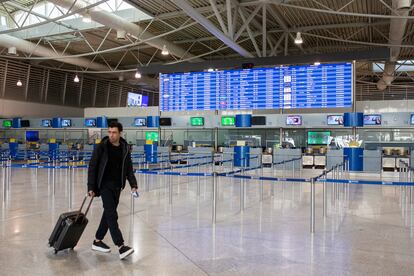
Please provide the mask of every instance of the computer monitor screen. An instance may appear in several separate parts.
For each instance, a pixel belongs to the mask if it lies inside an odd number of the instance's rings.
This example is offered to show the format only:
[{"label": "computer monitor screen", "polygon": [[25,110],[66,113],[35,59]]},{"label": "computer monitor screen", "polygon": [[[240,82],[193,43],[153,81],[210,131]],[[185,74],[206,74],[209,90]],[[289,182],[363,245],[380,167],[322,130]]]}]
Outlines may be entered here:
[{"label": "computer monitor screen", "polygon": [[234,126],[235,124],[235,117],[226,116],[222,116],[224,117],[221,117],[221,125],[224,126]]},{"label": "computer monitor screen", "polygon": [[134,121],[134,126],[139,127],[147,126],[146,125],[146,118],[135,118]]},{"label": "computer monitor screen", "polygon": [[364,120],[363,118],[364,125],[381,125],[381,115],[364,115]]},{"label": "computer monitor screen", "polygon": [[3,123],[3,127],[6,128],[11,128],[12,126],[12,121],[10,120],[4,120]]},{"label": "computer monitor screen", "polygon": [[62,119],[61,123],[62,127],[71,127],[72,124],[71,119]]},{"label": "computer monitor screen", "polygon": [[343,125],[343,115],[328,115],[327,118],[327,125]]},{"label": "computer monitor screen", "polygon": [[331,135],[331,132],[329,131],[308,131],[308,135],[307,140],[308,145],[326,145],[330,142],[329,139]]},{"label": "computer monitor screen", "polygon": [[21,127],[24,128],[29,128],[30,126],[30,121],[28,120],[21,120]]},{"label": "computer monitor screen", "polygon": [[144,107],[148,106],[148,102],[149,100],[147,95],[137,94],[139,93],[128,92],[127,99],[127,106],[130,107]]},{"label": "computer monitor screen", "polygon": [[290,115],[292,116],[287,116],[286,121],[286,125],[302,125],[302,117],[298,115]]},{"label": "computer monitor screen", "polygon": [[204,118],[202,117],[192,117],[191,116],[190,121],[191,126],[204,126]]},{"label": "computer monitor screen", "polygon": [[96,119],[94,118],[86,118],[84,123],[85,127],[96,127]]},{"label": "computer monitor screen", "polygon": [[253,116],[251,122],[252,125],[266,125],[266,117],[264,116]]},{"label": "computer monitor screen", "polygon": [[171,126],[172,124],[171,118],[160,118],[159,124],[161,125],[159,126]]},{"label": "computer monitor screen", "polygon": [[118,122],[118,118],[107,118],[107,124],[109,125],[114,122]]},{"label": "computer monitor screen", "polygon": [[43,127],[51,127],[51,120],[49,119],[43,119],[41,125]]},{"label": "computer monitor screen", "polygon": [[156,142],[158,141],[159,134],[157,133],[159,132],[146,132],[145,134],[146,140],[150,140]]},{"label": "computer monitor screen", "polygon": [[39,131],[26,131],[26,141],[29,142],[35,142],[39,141]]}]

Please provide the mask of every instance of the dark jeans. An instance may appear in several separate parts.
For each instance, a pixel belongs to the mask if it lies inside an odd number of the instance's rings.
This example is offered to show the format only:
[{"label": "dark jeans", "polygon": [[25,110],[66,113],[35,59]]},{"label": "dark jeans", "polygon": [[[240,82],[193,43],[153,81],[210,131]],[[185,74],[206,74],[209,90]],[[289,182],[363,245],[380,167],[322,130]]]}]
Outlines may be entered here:
[{"label": "dark jeans", "polygon": [[120,246],[124,244],[123,236],[119,228],[118,221],[117,207],[119,203],[120,193],[120,189],[112,189],[104,186],[100,192],[103,204],[104,209],[100,224],[96,233],[96,240],[103,240],[109,228],[112,239],[115,245]]}]

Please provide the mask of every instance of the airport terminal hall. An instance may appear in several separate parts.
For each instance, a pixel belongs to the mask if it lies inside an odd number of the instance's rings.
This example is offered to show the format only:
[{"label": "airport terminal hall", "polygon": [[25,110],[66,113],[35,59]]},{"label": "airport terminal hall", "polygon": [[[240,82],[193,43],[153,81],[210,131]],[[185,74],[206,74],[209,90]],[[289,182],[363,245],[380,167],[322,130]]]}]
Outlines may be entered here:
[{"label": "airport terminal hall", "polygon": [[414,0],[0,0],[0,275],[35,276],[111,275],[190,276],[335,275],[414,276]]}]

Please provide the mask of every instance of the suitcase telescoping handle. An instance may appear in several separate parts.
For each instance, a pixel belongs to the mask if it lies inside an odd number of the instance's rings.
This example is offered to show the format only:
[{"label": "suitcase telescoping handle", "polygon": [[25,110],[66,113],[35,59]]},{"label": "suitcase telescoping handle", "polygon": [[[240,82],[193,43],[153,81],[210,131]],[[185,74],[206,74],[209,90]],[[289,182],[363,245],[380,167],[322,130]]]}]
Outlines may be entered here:
[{"label": "suitcase telescoping handle", "polygon": [[[86,201],[88,197],[88,194],[86,194],[84,198],[80,208],[79,207],[79,212],[75,220],[76,221],[77,221],[80,214]],[[93,198],[92,196],[89,202],[85,212],[84,216],[85,218],[89,210],[93,200]]]}]

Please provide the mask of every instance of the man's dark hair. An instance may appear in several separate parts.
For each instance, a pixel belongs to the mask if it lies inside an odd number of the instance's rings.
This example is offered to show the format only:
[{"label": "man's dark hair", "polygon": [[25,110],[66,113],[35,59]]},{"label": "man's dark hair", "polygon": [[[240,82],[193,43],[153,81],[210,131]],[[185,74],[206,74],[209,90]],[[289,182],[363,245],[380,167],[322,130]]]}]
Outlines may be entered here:
[{"label": "man's dark hair", "polygon": [[121,132],[123,131],[123,127],[121,123],[113,121],[113,123],[112,121],[109,125],[109,128],[118,128],[118,131]]}]

